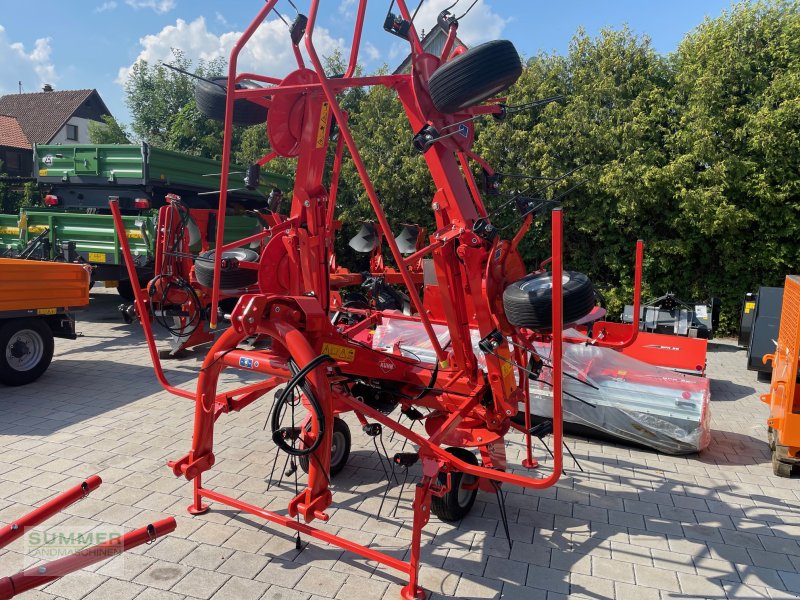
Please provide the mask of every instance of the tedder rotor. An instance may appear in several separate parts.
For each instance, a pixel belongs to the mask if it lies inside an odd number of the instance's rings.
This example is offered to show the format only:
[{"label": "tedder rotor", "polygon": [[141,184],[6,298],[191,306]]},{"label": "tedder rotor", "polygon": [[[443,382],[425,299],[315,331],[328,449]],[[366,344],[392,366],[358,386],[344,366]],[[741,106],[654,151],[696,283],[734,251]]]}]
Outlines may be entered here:
[{"label": "tedder rotor", "polygon": [[[513,109],[496,96],[518,79],[523,68],[511,41],[493,41],[467,50],[455,46],[458,20],[444,11],[438,23],[449,34],[440,55],[425,53],[404,0],[397,0],[399,15],[387,14],[384,29],[410,43],[411,73],[360,77],[355,73],[367,0],[359,1],[347,71],[333,78],[326,75],[313,41],[320,0],[312,0],[308,16],[298,14],[289,33],[298,68],[282,78],[237,71],[237,59],[248,41],[278,2],[268,0],[231,51],[226,87],[224,145],[208,316],[212,329],[222,320],[229,322],[205,356],[194,393],[170,385],[162,371],[147,318],[141,318],[158,378],[167,389],[196,403],[191,450],[169,464],[175,474],[193,482],[192,515],[208,511],[207,500],[228,505],[397,569],[409,577],[401,595],[407,599],[426,597],[418,579],[421,535],[431,512],[443,520],[458,520],[470,510],[478,489],[496,493],[503,484],[538,489],[554,485],[562,472],[562,333],[566,324],[585,325],[604,313],[595,306],[593,286],[585,275],[564,270],[562,263],[562,212],[552,201],[515,196],[521,224],[513,238],[503,239],[490,214],[470,165],[480,165],[489,184],[498,181],[492,168],[472,150],[475,120],[490,115],[501,120]],[[310,525],[313,521],[326,522],[333,499],[329,477],[341,469],[349,451],[350,433],[340,415],[352,411],[369,436],[385,427],[411,442],[413,450],[393,455],[396,465],[421,465],[421,478],[415,488],[410,558],[404,561]],[[379,85],[395,91],[409,121],[408,140],[424,158],[437,190],[430,200],[436,228],[425,240],[414,239],[420,228],[395,239],[338,97],[343,91]],[[274,443],[307,470],[307,486],[289,501],[285,515],[203,488],[201,476],[215,466],[214,427],[223,414],[241,410],[274,390],[269,422]],[[247,106],[266,108],[266,131],[272,151],[256,163],[261,167],[277,156],[297,159],[289,214],[272,220],[262,232],[232,241],[224,240],[233,127]],[[355,281],[337,272],[334,250],[336,191],[345,148],[357,171],[376,217],[372,233],[386,242],[395,266],[391,283],[403,284],[410,307],[387,309],[378,303],[347,305],[340,290]],[[519,433],[525,446],[524,468],[535,469],[529,405],[529,380],[548,368],[553,398],[554,461],[548,476],[521,475],[508,469],[505,446],[510,434]],[[530,274],[517,250],[535,216],[551,214],[552,257]],[[220,300],[228,297],[220,278],[233,267],[254,274],[229,315],[218,310]],[[217,390],[222,371],[239,369],[264,379],[231,391]],[[256,243],[260,250],[231,263],[224,253]],[[136,289],[138,314],[148,315],[148,298]],[[334,157],[329,187],[323,184],[330,144]],[[400,423],[396,407],[407,420],[424,423],[424,433]],[[246,339],[266,341],[259,349],[240,347]],[[133,265],[124,234],[120,236],[130,269]],[[641,243],[637,249],[637,291],[641,262]],[[121,227],[120,212],[112,200],[117,226]],[[164,252],[176,249],[175,240],[167,240]],[[534,345],[550,347],[546,357]],[[334,123],[339,136],[331,143]],[[177,247],[178,260],[188,256]]]}]

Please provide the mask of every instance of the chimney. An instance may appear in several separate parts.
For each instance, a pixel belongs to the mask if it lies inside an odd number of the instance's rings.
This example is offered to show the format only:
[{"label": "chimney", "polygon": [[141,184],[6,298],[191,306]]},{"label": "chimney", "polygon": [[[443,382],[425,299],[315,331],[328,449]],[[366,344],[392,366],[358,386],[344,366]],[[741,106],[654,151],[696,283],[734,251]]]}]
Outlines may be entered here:
[{"label": "chimney", "polygon": [[47,83],[45,83],[42,88],[42,91],[45,92],[53,92],[54,90],[53,86],[51,84]]}]

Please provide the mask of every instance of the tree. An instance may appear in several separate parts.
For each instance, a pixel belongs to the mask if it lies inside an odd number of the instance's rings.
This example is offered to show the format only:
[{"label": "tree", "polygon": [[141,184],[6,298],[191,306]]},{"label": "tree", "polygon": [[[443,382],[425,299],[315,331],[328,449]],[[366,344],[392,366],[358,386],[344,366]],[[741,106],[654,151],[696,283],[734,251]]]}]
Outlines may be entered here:
[{"label": "tree", "polygon": [[[624,300],[630,299],[634,243],[638,236],[647,240],[650,259],[647,271],[651,281],[658,281],[661,271],[652,257],[659,255],[658,243],[676,236],[669,219],[670,190],[661,172],[668,160],[662,139],[671,119],[668,96],[671,74],[668,61],[654,51],[647,37],[638,37],[626,28],[619,31],[605,30],[594,40],[580,30],[572,40],[567,57],[544,53],[529,60],[519,81],[508,92],[508,105],[517,105],[563,93],[565,99],[539,109],[516,112],[501,122],[485,118],[478,127],[476,148],[499,172],[556,178],[576,168],[582,169],[574,176],[544,189],[544,183],[506,179],[503,191],[510,193],[534,183],[525,193],[553,198],[583,180],[585,184],[564,198],[565,216],[565,259],[569,268],[584,271],[598,284],[608,288],[612,314],[620,310]],[[521,248],[529,265],[549,256],[549,219],[543,218],[528,244]],[[501,226],[516,219],[507,209],[496,218]],[[491,211],[506,197],[490,200]]]},{"label": "tree", "polygon": [[775,0],[770,2],[740,3],[717,19],[706,21],[682,41],[676,54],[676,76],[673,94],[683,111],[668,141],[670,153],[669,178],[673,182],[681,220],[681,247],[693,263],[690,276],[697,292],[708,291],[722,295],[726,330],[736,327],[736,308],[745,292],[762,285],[781,285],[786,274],[800,270],[800,161],[800,70],[800,4],[795,0]]},{"label": "tree", "polygon": [[89,136],[91,144],[130,144],[129,135],[124,125],[121,125],[112,115],[102,115],[102,123],[91,120],[88,123]]},{"label": "tree", "polygon": [[[174,136],[185,141],[185,125],[174,125],[177,119],[187,120],[187,113],[183,112],[185,107],[194,105],[194,90],[195,78],[170,68],[161,63],[152,65],[142,60],[134,64],[125,84],[126,102],[131,112],[133,119],[131,126],[133,133],[141,140],[159,147],[185,150],[169,136],[172,129]],[[170,65],[205,78],[218,76],[223,72],[224,62],[221,58],[207,62],[201,60],[192,72],[192,62],[179,50],[172,49],[174,59]],[[200,154],[202,144],[189,148]]]}]

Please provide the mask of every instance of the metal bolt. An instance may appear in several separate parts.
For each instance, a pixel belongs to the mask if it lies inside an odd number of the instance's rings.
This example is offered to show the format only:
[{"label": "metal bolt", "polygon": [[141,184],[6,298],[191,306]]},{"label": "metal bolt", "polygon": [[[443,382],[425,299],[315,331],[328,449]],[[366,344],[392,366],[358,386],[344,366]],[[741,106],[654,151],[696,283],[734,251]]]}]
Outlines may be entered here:
[{"label": "metal bolt", "polygon": [[471,241],[473,244],[477,244],[478,243],[478,239],[477,237],[473,237]]},{"label": "metal bolt", "polygon": [[11,530],[14,531],[18,530],[19,529],[19,525],[17,523],[13,523],[11,526]]},{"label": "metal bolt", "polygon": [[47,570],[45,566],[40,566],[38,569],[38,573],[41,575],[45,574]]},{"label": "metal bolt", "polygon": [[256,320],[252,317],[249,317],[248,320],[249,323],[254,323],[255,321]]},{"label": "metal bolt", "polygon": [[310,202],[311,201],[307,200],[305,201],[304,201],[303,205],[306,207],[310,207]]},{"label": "metal bolt", "polygon": [[433,210],[436,211],[440,210],[440,206],[438,202],[434,202],[432,206]]},{"label": "metal bolt", "polygon": [[280,307],[278,306],[276,306],[274,311],[275,313],[279,313],[280,311]]},{"label": "metal bolt", "polygon": [[482,441],[482,437],[478,437],[477,440],[477,441],[481,442]]},{"label": "metal bolt", "polygon": [[507,411],[506,409],[506,414],[509,415],[511,415],[511,411],[512,412],[509,408]]}]

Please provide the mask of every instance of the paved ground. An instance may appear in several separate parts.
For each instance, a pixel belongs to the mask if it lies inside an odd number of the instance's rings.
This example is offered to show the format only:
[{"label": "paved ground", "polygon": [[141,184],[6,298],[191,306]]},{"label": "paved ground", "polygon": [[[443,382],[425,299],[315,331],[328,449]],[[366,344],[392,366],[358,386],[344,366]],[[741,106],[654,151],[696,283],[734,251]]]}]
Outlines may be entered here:
[{"label": "paved ground", "polygon": [[[712,379],[713,442],[700,456],[672,457],[595,441],[570,440],[587,473],[570,472],[556,487],[535,494],[509,488],[507,498],[514,547],[508,548],[493,495],[481,495],[469,518],[452,527],[433,518],[424,533],[422,583],[435,597],[557,599],[568,596],[596,598],[795,598],[800,592],[800,481],[773,478],[765,442],[765,407],[757,399],[767,388],[745,369],[745,355],[731,344],[713,344],[707,371]],[[74,342],[57,340],[56,358],[42,380],[23,388],[0,388],[0,521],[5,522],[94,472],[104,477],[103,487],[50,522],[99,532],[114,526],[138,527],[164,515],[177,516],[178,531],[163,540],[56,582],[24,598],[153,599],[207,598],[222,599],[397,598],[402,580],[393,572],[333,548],[304,540],[305,549],[298,553],[290,534],[219,506],[200,518],[185,514],[191,484],[174,478],[163,463],[188,451],[193,404],[164,393],[155,381],[138,327],[124,326],[115,314],[116,294],[99,292],[78,327],[84,335]],[[348,466],[335,481],[335,505],[328,528],[402,558],[409,541],[411,486],[407,485],[393,517],[400,486],[393,488],[380,516],[378,510],[385,483],[372,442],[358,434]],[[219,420],[216,446],[218,461],[207,485],[255,504],[282,510],[294,490],[294,481],[266,489],[275,449],[264,429],[267,402],[260,407]],[[188,387],[198,362],[193,358],[170,364],[169,378]],[[12,574],[24,564],[19,541],[0,556],[0,574]]]}]

